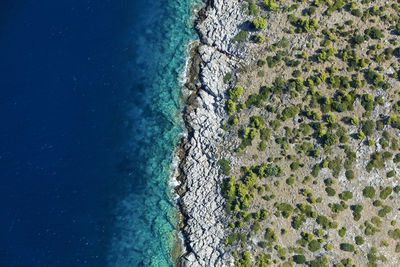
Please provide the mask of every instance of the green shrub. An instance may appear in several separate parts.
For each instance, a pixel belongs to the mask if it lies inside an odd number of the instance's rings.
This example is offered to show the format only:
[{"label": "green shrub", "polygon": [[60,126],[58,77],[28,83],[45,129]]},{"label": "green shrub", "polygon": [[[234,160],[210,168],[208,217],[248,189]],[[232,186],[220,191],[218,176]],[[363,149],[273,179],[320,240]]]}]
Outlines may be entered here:
[{"label": "green shrub", "polygon": [[362,130],[366,136],[370,137],[374,132],[375,126],[375,122],[371,120],[367,120],[362,123]]},{"label": "green shrub", "polygon": [[266,141],[268,141],[270,138],[271,133],[271,129],[267,128],[262,128],[260,131],[260,139]]},{"label": "green shrub", "polygon": [[293,77],[297,78],[301,76],[301,71],[299,70],[294,70],[292,74]]},{"label": "green shrub", "polygon": [[357,126],[359,125],[359,119],[356,117],[354,117],[350,119],[351,124]]},{"label": "green shrub", "polygon": [[327,251],[331,251],[333,247],[332,244],[328,243],[324,245],[325,250]]},{"label": "green shrub", "polygon": [[258,150],[261,151],[266,151],[267,145],[268,147],[267,141],[266,143],[263,139],[259,144],[258,146]]},{"label": "green shrub", "polygon": [[257,129],[261,129],[264,125],[265,124],[264,120],[262,116],[253,116],[251,117],[250,118],[250,127]]},{"label": "green shrub", "polygon": [[330,203],[328,206],[331,208],[332,212],[337,213],[339,213],[343,211],[347,208],[348,208],[348,206],[345,202],[341,201],[340,203]]},{"label": "green shrub", "polygon": [[380,217],[384,217],[389,213],[392,211],[392,207],[390,206],[384,205],[378,212],[378,216]]},{"label": "green shrub", "polygon": [[380,231],[379,228],[374,227],[372,224],[367,221],[364,222],[365,228],[364,233],[366,234],[364,235],[370,236],[375,234],[375,233]]},{"label": "green shrub", "polygon": [[242,30],[234,37],[233,42],[233,43],[240,42],[247,40],[247,39],[249,35],[250,34],[246,31]]},{"label": "green shrub", "polygon": [[229,176],[230,174],[231,167],[229,161],[224,158],[223,158],[219,160],[218,163],[221,167],[221,170],[224,175]]},{"label": "green shrub", "polygon": [[257,61],[257,66],[260,67],[264,66],[266,63],[266,61],[260,59],[260,60]]},{"label": "green shrub", "polygon": [[375,197],[375,193],[376,193],[375,189],[371,186],[366,186],[363,190],[362,192],[364,197],[366,197],[372,199]]},{"label": "green shrub", "polygon": [[277,130],[281,125],[281,121],[279,120],[272,120],[271,122],[270,120],[270,126],[274,129],[272,130]]},{"label": "green shrub", "polygon": [[246,251],[244,253],[243,251],[242,259],[239,260],[240,267],[241,266],[250,266],[251,264],[250,252]]},{"label": "green shrub", "polygon": [[286,203],[281,203],[277,205],[277,208],[281,213],[284,218],[288,218],[292,213],[294,209],[290,204]]},{"label": "green shrub", "polygon": [[267,228],[265,233],[264,235],[264,239],[265,239],[270,242],[275,241],[277,239],[277,235],[275,233],[274,229],[270,228]]},{"label": "green shrub", "polygon": [[247,240],[246,235],[245,235],[241,233],[233,233],[224,239],[224,244],[227,245],[232,245],[235,241],[239,241],[244,242]]},{"label": "green shrub", "polygon": [[342,227],[343,228],[339,229],[338,234],[340,237],[344,237],[346,233],[347,229],[346,231],[346,228]]},{"label": "green shrub", "polygon": [[339,193],[339,198],[342,200],[346,201],[352,198],[353,198],[353,193],[350,191],[343,191],[340,195]]},{"label": "green shrub", "polygon": [[[368,71],[367,75],[368,81],[374,85],[375,87],[378,86],[382,86],[383,84],[383,75],[380,73],[375,72],[371,67]],[[373,106],[373,102],[371,101],[364,101],[363,104],[364,108],[368,111],[372,111]]]},{"label": "green shrub", "polygon": [[396,185],[393,189],[393,190],[395,193],[399,193],[400,191],[400,186],[398,185]]},{"label": "green shrub", "polygon": [[365,40],[364,36],[359,34],[357,35],[355,35],[353,39],[354,43],[359,44],[363,43]]},{"label": "green shrub", "polygon": [[269,214],[266,210],[262,209],[261,211],[260,218],[262,220],[266,220],[269,216]]},{"label": "green shrub", "polygon": [[244,90],[242,86],[236,85],[238,86],[236,86],[228,91],[228,93],[229,99],[235,102],[236,102],[241,95],[242,95]]},{"label": "green shrub", "polygon": [[361,213],[363,209],[363,206],[359,204],[358,204],[351,206],[351,210],[353,211],[353,218],[356,222],[357,221],[361,218]]},{"label": "green shrub", "polygon": [[388,172],[387,172],[386,176],[389,178],[394,177],[395,176],[395,172],[396,171],[392,170]]},{"label": "green shrub", "polygon": [[341,158],[337,156],[335,159],[329,161],[328,168],[332,170],[332,174],[334,177],[338,177],[342,168],[342,160]]},{"label": "green shrub", "polygon": [[361,10],[359,9],[355,9],[351,11],[351,14],[357,17],[362,17],[363,14]]},{"label": "green shrub", "polygon": [[226,83],[231,79],[232,75],[231,73],[228,73],[224,76],[223,81],[225,83]]},{"label": "green shrub", "polygon": [[337,52],[336,48],[323,48],[320,52],[317,57],[318,61],[318,62],[323,63],[327,61],[330,61],[332,56]]},{"label": "green shrub", "polygon": [[312,176],[317,177],[320,169],[320,165],[319,164],[315,164],[312,169],[312,173],[311,171]]},{"label": "green shrub", "polygon": [[362,236],[356,236],[355,238],[355,242],[357,245],[361,245],[364,244],[364,238],[363,240]]},{"label": "green shrub", "polygon": [[318,224],[322,226],[324,230],[325,229],[329,229],[330,227],[330,223],[329,219],[325,216],[323,215],[319,215],[316,220]]},{"label": "green shrub", "polygon": [[384,153],[383,151],[382,158],[383,160],[387,160],[392,158],[393,154],[391,152],[387,151],[385,151]]},{"label": "green shrub", "polygon": [[291,185],[293,185],[295,181],[295,178],[294,177],[290,177],[286,180],[286,184]]},{"label": "green shrub", "polygon": [[301,232],[301,235],[304,240],[308,243],[312,241],[314,239],[314,235],[312,233],[306,232]]},{"label": "green shrub", "polygon": [[389,230],[388,233],[389,237],[390,237],[396,240],[400,240],[400,229],[396,228],[398,229],[393,230]]},{"label": "green shrub", "polygon": [[298,170],[299,166],[300,168],[300,163],[299,161],[295,161],[291,163],[290,166],[291,170],[294,171]]},{"label": "green shrub", "polygon": [[350,252],[354,252],[354,245],[347,243],[341,243],[340,245],[340,249],[343,251]]},{"label": "green shrub", "polygon": [[251,227],[251,230],[256,231],[260,230],[261,226],[260,228],[260,223],[257,221],[255,221]]},{"label": "green shrub", "polygon": [[250,0],[252,1],[249,1],[249,14],[252,15],[257,15],[259,11],[258,7],[257,6],[254,1]]},{"label": "green shrub", "polygon": [[394,164],[395,163],[399,163],[400,161],[400,152],[398,155],[397,153],[393,159]]},{"label": "green shrub", "polygon": [[371,38],[374,39],[380,39],[384,37],[384,36],[381,30],[375,27],[372,27],[367,29],[363,32]]},{"label": "green shrub", "polygon": [[329,147],[335,145],[338,139],[338,137],[333,133],[326,133],[324,136],[323,134],[322,141],[325,147]]},{"label": "green shrub", "polygon": [[317,241],[319,240],[315,240],[315,239],[311,241],[308,245],[308,249],[312,252],[318,251],[321,247],[321,244]]},{"label": "green shrub", "polygon": [[392,192],[392,187],[388,186],[390,187],[386,187],[380,190],[379,198],[380,197],[382,199],[386,199]]},{"label": "green shrub", "polygon": [[334,5],[332,5],[325,11],[326,15],[330,16],[333,12],[337,10],[341,10],[343,8],[344,4],[345,4],[343,0],[337,0],[332,4]]},{"label": "green shrub", "polygon": [[278,8],[276,4],[276,0],[265,0],[264,3],[265,8],[269,11],[275,12],[278,11]]},{"label": "green shrub", "polygon": [[325,188],[325,190],[328,196],[335,196],[336,192],[333,188],[328,186],[328,187]]},{"label": "green shrub", "polygon": [[293,26],[297,27],[296,30],[296,31],[300,33],[305,32],[309,32],[314,29],[315,29],[319,26],[317,20],[314,18],[307,19],[303,18],[298,18],[292,14],[288,16],[288,20]]},{"label": "green shrub", "polygon": [[239,120],[237,116],[231,116],[228,122],[229,122],[230,125],[234,126],[238,124],[239,122]]},{"label": "green shrub", "polygon": [[378,207],[382,205],[382,202],[379,200],[375,200],[374,202],[373,200],[373,205],[374,207]]},{"label": "green shrub", "polygon": [[328,114],[326,117],[326,121],[331,124],[335,123],[336,118],[334,114],[332,113]]},{"label": "green shrub", "polygon": [[281,119],[284,121],[288,119],[288,118],[292,118],[296,116],[300,111],[299,108],[298,108],[294,106],[290,106],[292,107],[288,107],[283,110],[282,113]]},{"label": "green shrub", "polygon": [[321,119],[321,115],[317,112],[319,111],[313,110],[311,110],[307,112],[307,116],[311,119],[315,121],[319,120]]},{"label": "green shrub", "polygon": [[283,260],[286,258],[285,256],[287,252],[287,249],[285,248],[278,247],[277,250],[278,257]]},{"label": "green shrub", "polygon": [[252,40],[253,39],[255,43],[260,44],[262,44],[264,42],[265,38],[264,36],[259,34],[256,34],[252,36]]},{"label": "green shrub", "polygon": [[236,110],[236,105],[234,101],[233,103],[233,101],[229,99],[230,100],[226,101],[225,108],[226,112],[230,115],[232,115]]},{"label": "green shrub", "polygon": [[294,255],[293,257],[293,261],[297,264],[304,264],[306,261],[306,257],[303,255]]},{"label": "green shrub", "polygon": [[267,26],[267,22],[261,17],[258,17],[254,19],[253,22],[252,21],[254,27],[259,30],[259,29],[263,29]]},{"label": "green shrub", "polygon": [[348,180],[350,180],[354,179],[355,175],[353,170],[346,170],[345,175]]},{"label": "green shrub", "polygon": [[298,230],[305,221],[306,220],[305,216],[301,214],[302,215],[297,215],[293,217],[292,216],[292,221],[291,223],[292,227],[296,230]]},{"label": "green shrub", "polygon": [[267,242],[263,241],[261,241],[257,244],[262,248],[266,248],[267,246]]}]

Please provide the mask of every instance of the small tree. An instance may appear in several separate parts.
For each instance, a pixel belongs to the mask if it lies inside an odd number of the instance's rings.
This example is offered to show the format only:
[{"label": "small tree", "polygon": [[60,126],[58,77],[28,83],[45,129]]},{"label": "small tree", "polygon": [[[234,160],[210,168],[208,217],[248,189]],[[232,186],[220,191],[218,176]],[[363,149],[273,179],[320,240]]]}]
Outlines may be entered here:
[{"label": "small tree", "polygon": [[321,244],[316,240],[315,239],[311,241],[308,245],[308,249],[312,252],[314,252],[320,249],[321,248]]},{"label": "small tree", "polygon": [[354,179],[355,175],[353,170],[349,169],[350,170],[346,170],[345,175],[348,180],[350,180]]},{"label": "small tree", "polygon": [[364,238],[363,240],[362,236],[356,236],[355,239],[355,241],[357,245],[361,245],[364,244]]},{"label": "small tree", "polygon": [[306,261],[306,257],[303,255],[294,255],[293,257],[293,261],[298,264],[304,264]]},{"label": "small tree", "polygon": [[349,252],[353,252],[354,250],[354,245],[347,243],[343,243],[341,244],[340,245],[340,249],[343,251]]},{"label": "small tree", "polygon": [[363,196],[368,198],[373,199],[375,196],[376,191],[375,190],[372,186],[367,186],[363,189],[362,193],[363,191]]},{"label": "small tree", "polygon": [[331,113],[326,116],[326,120],[327,122],[332,124],[335,123],[336,118],[334,114],[332,113]]},{"label": "small tree", "polygon": [[238,86],[236,86],[228,91],[229,99],[235,102],[238,100],[238,99],[242,94],[244,90],[242,86],[236,85]]},{"label": "small tree", "polygon": [[233,103],[233,101],[229,99],[226,103],[225,108],[226,112],[230,115],[232,115],[236,110],[236,105],[234,101]]},{"label": "small tree", "polygon": [[276,0],[265,0],[265,7],[268,11],[272,11],[274,12],[278,11],[278,8],[276,4]]},{"label": "small tree", "polygon": [[259,34],[255,34],[254,36],[253,34],[253,39],[255,43],[260,44],[262,44],[263,43],[265,38],[264,37],[264,36]]},{"label": "small tree", "polygon": [[267,24],[265,20],[261,17],[258,17],[254,19],[253,22],[253,26],[258,30],[263,29],[265,28]]}]

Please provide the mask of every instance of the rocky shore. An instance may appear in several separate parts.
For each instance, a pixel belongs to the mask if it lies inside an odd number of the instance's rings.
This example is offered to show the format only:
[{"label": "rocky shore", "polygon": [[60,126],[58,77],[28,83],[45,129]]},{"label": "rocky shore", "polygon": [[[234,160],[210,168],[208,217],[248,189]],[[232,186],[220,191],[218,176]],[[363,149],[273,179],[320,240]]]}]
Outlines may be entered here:
[{"label": "rocky shore", "polygon": [[221,191],[220,185],[222,178],[219,173],[219,167],[217,163],[218,146],[222,143],[222,132],[221,127],[222,121],[226,115],[223,106],[227,85],[223,81],[224,76],[237,66],[239,60],[246,58],[246,47],[233,44],[232,40],[239,31],[238,26],[244,23],[245,19],[240,5],[237,1],[225,0],[216,0],[207,2],[205,7],[198,14],[198,18],[195,24],[201,41],[195,44],[191,52],[190,66],[186,88],[190,91],[184,112],[184,119],[189,135],[182,143],[182,161],[180,165],[180,179],[183,183],[177,190],[180,197],[180,206],[183,217],[182,231],[185,239],[186,252],[180,259],[177,266],[224,266],[231,261],[231,254],[224,251],[222,241],[225,235],[224,230],[224,201]]}]

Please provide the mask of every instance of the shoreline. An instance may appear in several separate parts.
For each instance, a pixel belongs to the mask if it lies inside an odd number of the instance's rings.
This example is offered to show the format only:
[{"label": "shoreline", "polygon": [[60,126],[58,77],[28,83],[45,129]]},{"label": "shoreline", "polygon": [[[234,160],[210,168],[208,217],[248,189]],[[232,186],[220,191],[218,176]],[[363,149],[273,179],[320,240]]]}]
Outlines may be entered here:
[{"label": "shoreline", "polygon": [[[379,252],[379,261],[396,264],[396,253],[400,253],[399,228],[395,229],[397,221],[387,216],[399,202],[390,194],[400,192],[398,174],[400,158],[399,138],[400,121],[396,86],[399,74],[397,49],[398,41],[384,38],[394,33],[400,35],[398,16],[390,28],[378,28],[387,24],[387,19],[399,10],[397,4],[387,15],[369,20],[359,31],[352,23],[367,20],[371,10],[370,3],[363,3],[356,15],[341,7],[334,10],[304,2],[289,7],[283,4],[258,7],[256,3],[222,0],[209,0],[200,12],[194,25],[200,40],[191,48],[186,76],[188,81],[182,89],[188,92],[182,114],[187,133],[179,144],[180,161],[178,171],[179,185],[176,190],[181,217],[180,227],[184,248],[175,266],[210,266],[257,265],[273,265],[291,266],[297,264],[325,266],[330,260],[333,265],[349,265],[377,261],[375,254]],[[338,23],[343,18],[349,19],[342,24]],[[375,52],[387,45],[383,52]],[[376,199],[368,203],[364,198]],[[345,212],[349,207],[353,216]],[[231,42],[236,35],[238,43]],[[379,249],[373,246],[379,242]]]},{"label": "shoreline", "polygon": [[[189,53],[186,68],[186,82],[182,89],[182,98],[184,105],[182,112],[183,121],[186,132],[181,138],[176,152],[180,160],[176,172],[176,179],[179,184],[175,188],[176,198],[181,219],[179,227],[182,235],[182,250],[181,255],[175,263],[175,266],[223,266],[226,262],[231,260],[232,256],[221,249],[221,243],[224,236],[224,200],[218,184],[221,180],[217,163],[218,145],[220,144],[222,131],[220,126],[222,121],[226,116],[222,103],[228,85],[223,83],[223,77],[237,65],[237,61],[230,59],[236,56],[242,58],[246,57],[245,49],[234,47],[231,40],[238,33],[237,25],[245,19],[237,2],[229,3],[225,0],[207,1],[195,14],[194,26],[199,38],[198,40],[188,44]],[[217,18],[221,24],[211,23]],[[225,26],[229,29],[223,29],[217,28]],[[230,14],[227,18],[225,14]]]}]

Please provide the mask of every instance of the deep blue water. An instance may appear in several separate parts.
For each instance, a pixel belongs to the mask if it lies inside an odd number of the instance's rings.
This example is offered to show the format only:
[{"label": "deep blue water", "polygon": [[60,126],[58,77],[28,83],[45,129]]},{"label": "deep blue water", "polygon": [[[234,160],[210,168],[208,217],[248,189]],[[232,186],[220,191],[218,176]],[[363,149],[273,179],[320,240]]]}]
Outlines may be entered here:
[{"label": "deep blue water", "polygon": [[176,225],[176,210],[168,185],[168,178],[171,171],[171,156],[182,129],[180,118],[179,78],[185,62],[186,45],[194,36],[190,20],[191,0],[159,0],[155,1],[133,0],[45,0],[39,1],[24,0],[20,1],[1,1],[0,7],[0,160],[0,266],[171,266],[170,250],[177,236]]}]

